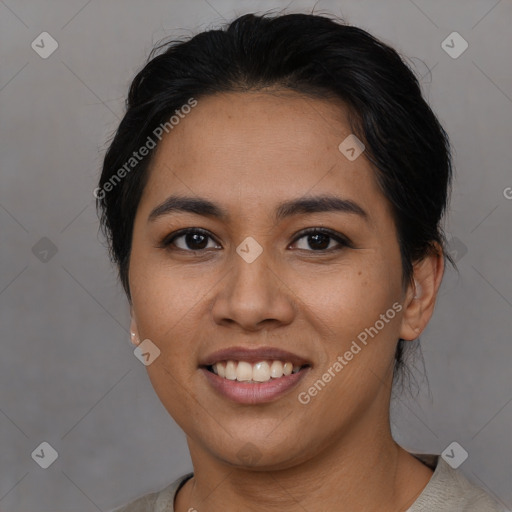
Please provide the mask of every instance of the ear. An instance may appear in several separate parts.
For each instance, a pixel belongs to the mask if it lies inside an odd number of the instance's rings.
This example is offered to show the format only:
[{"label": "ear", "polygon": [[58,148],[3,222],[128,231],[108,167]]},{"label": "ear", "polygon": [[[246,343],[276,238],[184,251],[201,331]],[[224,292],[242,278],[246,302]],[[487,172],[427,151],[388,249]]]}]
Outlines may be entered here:
[{"label": "ear", "polygon": [[130,324],[130,334],[131,342],[134,346],[138,346],[140,343],[140,338],[138,330],[137,324],[133,310],[133,308],[130,308],[131,319]]},{"label": "ear", "polygon": [[439,287],[441,283],[444,271],[444,258],[442,249],[439,244],[435,243],[435,251],[413,265],[413,282],[408,284],[405,296],[404,307],[400,332],[400,338],[407,340],[413,340],[417,338],[427,325],[433,313]]}]

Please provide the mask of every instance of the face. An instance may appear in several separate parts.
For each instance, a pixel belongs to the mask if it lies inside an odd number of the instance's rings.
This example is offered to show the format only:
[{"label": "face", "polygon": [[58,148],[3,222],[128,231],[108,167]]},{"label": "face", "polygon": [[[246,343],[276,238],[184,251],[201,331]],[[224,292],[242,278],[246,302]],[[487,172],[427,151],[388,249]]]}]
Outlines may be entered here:
[{"label": "face", "polygon": [[[292,92],[254,92],[217,95],[200,99],[196,107],[162,140],[153,161],[135,219],[129,273],[134,331],[140,340],[150,339],[161,353],[146,369],[159,399],[188,436],[189,442],[216,460],[265,469],[291,467],[349,436],[357,428],[371,432],[386,422],[395,349],[399,337],[405,337],[402,278],[400,252],[389,203],[376,184],[374,173],[363,152],[355,161],[337,148],[351,133],[344,106],[332,101],[307,98]],[[267,367],[249,363],[265,362],[281,376],[268,380]],[[171,196],[197,199],[195,203],[166,201]],[[222,373],[222,361],[228,361],[230,379],[213,373]],[[286,376],[286,361],[303,369]],[[232,380],[231,370],[241,379],[264,380],[260,383]],[[220,366],[204,367],[220,360]]]}]

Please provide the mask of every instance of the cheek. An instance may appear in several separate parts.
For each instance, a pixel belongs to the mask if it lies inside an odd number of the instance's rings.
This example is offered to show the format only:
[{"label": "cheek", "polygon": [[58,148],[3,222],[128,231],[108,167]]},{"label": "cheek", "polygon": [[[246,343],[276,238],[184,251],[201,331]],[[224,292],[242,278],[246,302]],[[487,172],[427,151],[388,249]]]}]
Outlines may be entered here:
[{"label": "cheek", "polygon": [[384,378],[392,361],[399,330],[399,315],[395,308],[399,307],[400,273],[373,254],[367,253],[366,264],[340,266],[336,271],[313,279],[302,278],[300,282],[301,297],[305,299],[310,316],[310,321],[319,337],[317,348],[318,361],[323,372],[333,365],[339,356],[347,355],[342,364],[344,369],[339,373],[340,377],[332,388],[338,390],[333,396],[334,401],[340,392],[344,397],[346,391],[368,386],[368,393],[371,388],[377,374],[377,382]]},{"label": "cheek", "polygon": [[186,428],[187,423],[195,412],[190,407],[190,402],[199,400],[195,389],[189,383],[196,372],[198,330],[197,311],[202,294],[198,292],[193,282],[189,283],[177,272],[170,269],[165,270],[149,263],[147,258],[142,265],[133,264],[131,277],[133,282],[132,299],[133,307],[141,339],[149,339],[160,349],[160,354],[146,369],[153,388],[159,399],[169,413],[182,428]]},{"label": "cheek", "polygon": [[335,333],[350,333],[374,323],[393,303],[399,295],[400,283],[393,275],[395,272],[378,262],[372,264],[369,257],[369,263],[364,266],[360,264],[341,267],[322,275],[317,274],[313,277],[305,274],[295,276],[295,283],[294,288],[307,308]]},{"label": "cheek", "polygon": [[[160,349],[160,356],[146,368],[158,395],[167,393],[166,389],[160,389],[159,383],[164,387],[179,388],[178,383],[187,381],[196,370],[198,339],[199,334],[197,317],[205,287],[199,292],[197,279],[189,281],[174,269],[166,268],[151,263],[150,258],[139,260],[133,257],[130,277],[133,310],[141,340],[149,339]],[[180,394],[176,388],[172,395]]]},{"label": "cheek", "polygon": [[[393,275],[382,265],[373,266],[348,269],[336,273],[320,282],[316,281],[313,294],[309,284],[309,295],[315,297],[315,303],[311,308],[316,313],[315,326],[317,332],[322,331],[317,354],[319,362],[316,378],[322,380],[329,379],[329,383],[313,402],[312,408],[318,408],[320,418],[326,416],[335,424],[345,421],[347,415],[358,414],[365,410],[378,394],[385,390],[392,369],[399,326],[399,299],[400,281],[395,278],[397,274],[393,269]],[[315,389],[309,388],[300,391],[316,393]],[[342,409],[332,406],[340,403],[345,404]],[[323,293],[317,293],[321,288]]]},{"label": "cheek", "polygon": [[201,283],[199,279],[187,279],[179,269],[170,265],[164,264],[150,255],[140,259],[135,252],[132,258],[130,270],[130,285],[132,292],[132,300],[138,324],[142,336],[147,331],[155,335],[161,336],[163,330],[169,330],[188,314],[201,297],[198,288]]}]

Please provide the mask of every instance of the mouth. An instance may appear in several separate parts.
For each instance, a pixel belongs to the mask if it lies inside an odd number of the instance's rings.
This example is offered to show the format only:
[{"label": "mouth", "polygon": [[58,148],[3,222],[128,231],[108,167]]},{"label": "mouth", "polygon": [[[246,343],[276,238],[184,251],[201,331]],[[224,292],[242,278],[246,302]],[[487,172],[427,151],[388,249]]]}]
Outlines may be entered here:
[{"label": "mouth", "polygon": [[274,348],[247,349],[241,346],[216,352],[203,360],[199,367],[208,382],[218,394],[237,403],[254,404],[274,401],[297,385],[299,381],[303,379],[312,366],[311,362],[295,354]]},{"label": "mouth", "polygon": [[273,359],[275,360],[267,360],[259,361],[253,364],[247,361],[233,361],[235,360],[220,361],[212,365],[208,365],[203,367],[208,371],[224,379],[238,382],[259,383],[267,382],[297,373],[311,365],[307,364],[294,366],[291,361],[284,361]]}]

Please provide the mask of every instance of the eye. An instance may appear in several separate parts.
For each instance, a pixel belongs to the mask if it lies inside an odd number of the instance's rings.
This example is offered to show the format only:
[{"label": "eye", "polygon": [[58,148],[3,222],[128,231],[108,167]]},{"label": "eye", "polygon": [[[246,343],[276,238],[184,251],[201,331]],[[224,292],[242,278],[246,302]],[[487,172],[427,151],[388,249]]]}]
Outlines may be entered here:
[{"label": "eye", "polygon": [[[310,228],[301,232],[300,233],[293,243],[296,244],[300,239],[305,239],[305,243],[303,243],[303,247],[297,247],[301,250],[311,250],[306,247],[308,246],[314,250],[311,252],[320,252],[325,251],[329,252],[342,249],[344,247],[352,247],[351,243],[345,236],[328,229]],[[333,248],[331,242],[335,242]]]},{"label": "eye", "polygon": [[[292,244],[296,244],[303,239],[305,240],[298,249],[313,252],[329,252],[339,250],[345,247],[352,247],[352,244],[348,238],[334,231],[324,228],[310,228],[300,232]],[[175,248],[189,252],[198,252],[207,249],[217,249],[222,248],[217,244],[209,245],[209,240],[214,241],[213,237],[205,230],[198,228],[187,228],[167,235],[160,243],[159,247],[171,250]]]},{"label": "eye", "polygon": [[174,246],[181,250],[192,252],[205,250],[203,249],[219,248],[219,245],[215,246],[208,245],[208,239],[213,240],[211,236],[207,231],[197,228],[187,228],[170,234],[163,239],[159,247],[173,249],[169,246]]}]

